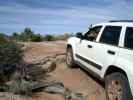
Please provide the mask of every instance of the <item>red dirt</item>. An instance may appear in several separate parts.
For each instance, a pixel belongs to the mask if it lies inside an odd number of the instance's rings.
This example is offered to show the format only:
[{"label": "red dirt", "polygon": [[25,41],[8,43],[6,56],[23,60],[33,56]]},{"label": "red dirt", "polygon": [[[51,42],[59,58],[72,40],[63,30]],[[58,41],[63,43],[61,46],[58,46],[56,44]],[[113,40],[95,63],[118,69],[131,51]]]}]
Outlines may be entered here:
[{"label": "red dirt", "polygon": [[[101,85],[86,73],[82,70],[78,68],[74,68],[74,69],[67,68],[65,64],[58,64],[56,69],[55,71],[51,73],[51,79],[53,79],[59,82],[63,82],[63,84],[71,90],[74,91],[81,93],[85,96],[85,100],[106,100],[105,98],[105,94],[104,89]],[[39,60],[46,57],[46,56],[51,55],[58,53],[62,53],[65,52],[65,42],[44,42],[40,43],[31,43],[27,44],[27,48],[28,47],[25,52],[25,60],[29,62],[33,62],[37,60]],[[50,94],[43,92],[39,93],[36,93],[34,97],[27,99],[30,100],[64,100],[64,98],[60,95],[57,94],[57,95]]]}]

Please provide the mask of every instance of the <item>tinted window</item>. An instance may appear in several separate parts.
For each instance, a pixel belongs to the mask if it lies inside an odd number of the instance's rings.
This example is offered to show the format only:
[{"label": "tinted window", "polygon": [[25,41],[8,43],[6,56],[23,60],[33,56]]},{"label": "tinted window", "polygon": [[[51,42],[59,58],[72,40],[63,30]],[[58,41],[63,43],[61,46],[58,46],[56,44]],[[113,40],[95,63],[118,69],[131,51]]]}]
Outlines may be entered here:
[{"label": "tinted window", "polygon": [[97,26],[95,27],[90,29],[85,35],[85,39],[92,41],[95,41],[102,27],[103,26]]},{"label": "tinted window", "polygon": [[119,39],[121,31],[121,27],[117,26],[109,26],[105,27],[105,28],[103,32],[101,37],[100,42],[109,44],[114,45],[118,45],[119,41]]},{"label": "tinted window", "polygon": [[126,29],[125,42],[125,47],[133,49],[133,28],[129,27]]}]

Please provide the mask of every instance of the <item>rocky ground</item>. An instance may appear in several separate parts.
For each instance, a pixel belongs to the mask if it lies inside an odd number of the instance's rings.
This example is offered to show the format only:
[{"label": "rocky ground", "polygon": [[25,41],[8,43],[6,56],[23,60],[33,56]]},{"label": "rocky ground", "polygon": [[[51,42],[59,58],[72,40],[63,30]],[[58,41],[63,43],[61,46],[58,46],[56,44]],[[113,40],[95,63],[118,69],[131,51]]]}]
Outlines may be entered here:
[{"label": "rocky ground", "polygon": [[[51,82],[56,84],[52,85],[40,92],[33,93],[32,95],[28,96],[12,96],[13,99],[7,99],[10,97],[5,95],[7,95],[6,93],[0,95],[0,99],[1,100],[43,100],[106,100],[105,97],[105,92],[103,87],[98,80],[94,78],[87,72],[77,66],[77,68],[75,68],[71,69],[66,66],[65,61],[65,50],[66,52],[65,46],[65,42],[61,41],[56,41],[58,42],[50,42],[32,43],[25,43],[25,48],[24,46],[25,52],[25,56],[24,58],[26,62],[35,64],[39,64],[42,68],[47,69],[48,69],[49,73],[47,77],[44,81],[45,82]],[[1,99],[4,96],[2,95],[6,96],[8,98],[6,99]],[[50,89],[54,92],[51,93],[48,93]],[[52,86],[57,85],[54,87]]]}]

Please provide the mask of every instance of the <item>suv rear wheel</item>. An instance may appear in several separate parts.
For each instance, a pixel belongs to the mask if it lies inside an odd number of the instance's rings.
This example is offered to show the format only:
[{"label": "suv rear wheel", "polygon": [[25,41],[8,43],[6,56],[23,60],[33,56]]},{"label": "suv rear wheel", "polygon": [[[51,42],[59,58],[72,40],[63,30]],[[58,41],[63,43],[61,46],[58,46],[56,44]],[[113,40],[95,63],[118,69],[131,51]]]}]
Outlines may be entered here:
[{"label": "suv rear wheel", "polygon": [[71,68],[74,67],[75,67],[75,62],[74,61],[72,48],[68,48],[67,50],[66,57],[66,62],[67,66]]},{"label": "suv rear wheel", "polygon": [[105,82],[105,87],[107,98],[107,100],[131,100],[131,95],[130,88],[127,77],[123,74],[118,72],[111,74],[106,77]]}]

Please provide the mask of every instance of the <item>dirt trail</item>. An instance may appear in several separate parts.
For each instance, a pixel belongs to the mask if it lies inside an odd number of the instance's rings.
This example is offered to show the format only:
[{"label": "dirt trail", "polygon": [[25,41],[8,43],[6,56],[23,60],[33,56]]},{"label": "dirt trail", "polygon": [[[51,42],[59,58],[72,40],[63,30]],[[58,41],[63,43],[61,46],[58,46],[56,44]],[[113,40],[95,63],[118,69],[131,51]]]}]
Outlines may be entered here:
[{"label": "dirt trail", "polygon": [[[88,73],[84,72],[82,69],[78,68],[71,69],[67,67],[63,61],[61,62],[57,62],[57,66],[55,70],[51,73],[50,74],[49,80],[54,80],[58,82],[62,82],[65,86],[73,91],[84,94],[85,100],[106,100],[105,97],[105,92],[103,87],[98,82],[93,79],[95,78],[90,77]],[[49,56],[61,53],[65,53],[65,42],[44,42],[40,43],[32,43],[26,44],[27,48],[25,52],[25,60],[29,62],[35,62],[43,60],[46,56]],[[50,94],[43,92],[39,92],[41,93],[34,94],[34,96],[27,99],[30,100],[64,100],[64,99],[61,95],[55,94]],[[65,57],[66,56],[62,55],[58,57],[64,60]]]},{"label": "dirt trail", "polygon": [[45,57],[61,53],[64,53],[65,51],[65,47],[64,42],[60,41],[56,41],[58,42],[48,42],[34,43],[25,43],[25,47],[23,48],[27,48],[25,50],[25,60],[28,62],[32,62],[33,63],[35,61],[40,61],[40,60],[45,58]]}]

